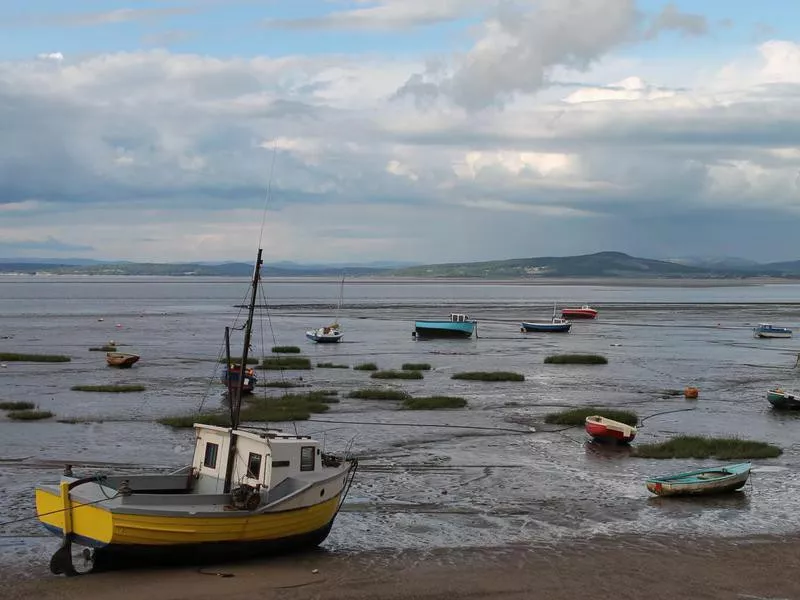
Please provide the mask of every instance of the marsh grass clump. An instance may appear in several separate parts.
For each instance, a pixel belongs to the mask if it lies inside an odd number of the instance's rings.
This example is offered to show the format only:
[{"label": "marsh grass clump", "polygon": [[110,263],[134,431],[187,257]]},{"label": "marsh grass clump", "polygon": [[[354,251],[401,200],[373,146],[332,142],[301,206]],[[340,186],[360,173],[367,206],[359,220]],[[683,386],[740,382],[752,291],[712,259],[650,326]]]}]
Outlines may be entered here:
[{"label": "marsh grass clump", "polygon": [[361,363],[363,364],[358,364],[353,367],[354,370],[369,371],[378,371],[378,366],[374,363]]},{"label": "marsh grass clump", "polygon": [[338,392],[334,390],[316,390],[301,394],[286,394],[280,397],[264,399],[259,399],[253,400],[253,403],[264,402],[275,402],[279,404],[284,404],[291,403],[295,404],[310,403],[339,403]]},{"label": "marsh grass clump", "polygon": [[144,391],[146,387],[140,384],[130,384],[126,385],[75,385],[70,388],[73,391],[98,392],[120,393],[139,392]]},{"label": "marsh grass clump", "polygon": [[49,411],[37,410],[18,410],[7,413],[8,418],[15,420],[25,421],[46,419],[52,417],[53,413]]},{"label": "marsh grass clump", "polygon": [[299,354],[302,350],[296,346],[273,346],[270,350],[274,353],[295,354]]},{"label": "marsh grass clump", "polygon": [[[339,400],[327,393],[311,392],[307,394],[289,394],[274,398],[248,398],[240,413],[240,422],[275,422],[299,420],[306,420],[314,413],[321,413],[329,410],[329,404]],[[226,427],[230,425],[230,419],[227,413],[220,412],[167,417],[157,420],[161,424],[176,428],[191,428],[195,422]]]},{"label": "marsh grass clump", "polygon": [[401,367],[402,370],[411,371],[424,371],[431,370],[431,365],[427,363],[404,363]]},{"label": "marsh grass clump", "polygon": [[715,438],[699,436],[678,436],[665,442],[637,445],[633,450],[633,455],[638,457],[659,459],[672,458],[711,458],[719,460],[769,458],[773,458],[782,454],[782,449],[774,445],[764,442],[747,440],[736,438]]},{"label": "marsh grass clump", "polygon": [[403,379],[407,380],[418,379],[423,379],[423,374],[419,371],[386,370],[381,371],[376,371],[371,374],[370,377],[376,379]]},{"label": "marsh grass clump", "polygon": [[586,365],[607,364],[608,362],[607,358],[601,355],[595,354],[557,354],[547,356],[544,360],[544,364],[582,364]]},{"label": "marsh grass clump", "polygon": [[[247,361],[246,361],[248,365],[257,364],[259,363],[259,359],[255,357],[248,357]],[[236,364],[241,365],[241,357],[230,357],[230,364]],[[218,359],[220,364],[225,364],[229,362],[226,357]]]},{"label": "marsh grass clump", "polygon": [[307,370],[312,368],[310,359],[305,357],[285,356],[278,357],[270,357],[264,358],[261,367],[266,370]]},{"label": "marsh grass clump", "polygon": [[545,422],[551,424],[578,426],[584,426],[586,417],[596,415],[600,416],[632,426],[636,426],[639,420],[637,414],[632,411],[618,409],[588,406],[565,410],[558,412],[545,415]]},{"label": "marsh grass clump", "polygon": [[91,347],[90,346],[89,351],[112,352],[118,351],[117,350],[117,346],[115,345],[102,345],[104,346],[95,347]]},{"label": "marsh grass clump", "polygon": [[456,373],[451,376],[451,379],[481,381],[524,381],[524,375],[512,372],[502,371],[493,371],[487,372],[476,371],[472,372],[464,372]]},{"label": "marsh grass clump", "polygon": [[69,356],[61,355],[33,354],[0,352],[0,360],[10,362],[16,361],[19,362],[68,362],[72,360]]},{"label": "marsh grass clump", "polygon": [[323,362],[321,363],[317,363],[316,367],[321,368],[346,369],[350,369],[349,365],[343,364],[338,364],[330,362]]},{"label": "marsh grass clump", "polygon": [[264,399],[257,399],[249,401],[241,413],[241,420],[253,422],[307,420],[312,413],[321,413],[329,410],[329,404],[339,400],[334,397],[319,395],[312,392],[308,394],[288,394],[281,397]]},{"label": "marsh grass clump", "polygon": [[428,397],[408,398],[403,402],[402,408],[410,410],[426,410],[449,409],[462,408],[467,405],[467,400],[461,397],[441,396],[432,396]]},{"label": "marsh grass clump", "polygon": [[30,402],[18,401],[2,401],[0,404],[0,410],[18,411],[23,410],[27,410],[35,408],[34,404]]},{"label": "marsh grass clump", "polygon": [[360,399],[383,400],[388,400],[403,401],[409,399],[410,395],[406,391],[381,388],[368,388],[351,391],[346,397]]}]

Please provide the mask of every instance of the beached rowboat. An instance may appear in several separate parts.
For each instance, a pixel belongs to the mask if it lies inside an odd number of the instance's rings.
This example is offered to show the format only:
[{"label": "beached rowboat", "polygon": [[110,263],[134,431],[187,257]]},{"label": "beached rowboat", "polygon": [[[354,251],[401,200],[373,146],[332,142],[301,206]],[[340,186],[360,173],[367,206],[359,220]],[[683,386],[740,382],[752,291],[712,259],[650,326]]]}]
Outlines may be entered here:
[{"label": "beached rowboat", "polygon": [[597,415],[586,417],[585,424],[585,431],[596,440],[601,442],[630,443],[636,437],[636,428],[632,426]]},{"label": "beached rowboat", "polygon": [[800,410],[800,399],[797,395],[778,389],[773,389],[768,391],[767,398],[773,408],[787,410]]},{"label": "beached rowboat", "polygon": [[108,365],[121,368],[129,368],[139,360],[140,356],[135,354],[115,352],[108,352],[106,355],[106,361]]},{"label": "beached rowboat", "polygon": [[743,487],[750,475],[751,463],[742,463],[730,465],[707,468],[678,474],[653,477],[646,481],[647,490],[660,496],[697,495],[707,495],[733,492]]}]

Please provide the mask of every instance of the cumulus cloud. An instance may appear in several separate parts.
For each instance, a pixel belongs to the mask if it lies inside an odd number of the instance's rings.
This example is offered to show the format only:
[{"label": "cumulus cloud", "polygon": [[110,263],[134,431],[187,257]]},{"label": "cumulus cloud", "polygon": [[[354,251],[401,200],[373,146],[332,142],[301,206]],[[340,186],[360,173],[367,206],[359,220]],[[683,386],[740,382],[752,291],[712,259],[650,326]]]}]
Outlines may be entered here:
[{"label": "cumulus cloud", "polygon": [[[0,62],[0,238],[9,243],[54,239],[99,258],[174,260],[248,257],[258,233],[267,187],[271,185],[265,240],[268,255],[277,260],[362,260],[366,257],[429,261],[461,260],[594,251],[626,243],[624,250],[648,254],[648,240],[669,239],[663,228],[722,213],[729,236],[745,230],[756,214],[764,222],[798,226],[797,149],[800,120],[795,108],[800,90],[800,45],[773,40],[760,46],[749,59],[736,61],[692,86],[663,86],[646,64],[588,64],[590,85],[551,89],[548,98],[521,94],[502,109],[468,113],[437,104],[421,112],[413,103],[387,102],[394,89],[424,67],[420,62],[382,58],[303,57],[224,59],[159,51],[108,54],[62,61]],[[576,80],[588,57],[629,29],[629,14],[620,2],[616,14],[561,73],[565,79]],[[768,250],[771,258],[792,258],[791,235],[768,243],[750,230],[753,256]],[[548,60],[519,59],[516,70],[572,56],[550,33],[554,46]],[[486,76],[506,91],[515,90],[511,70]],[[692,69],[677,64],[675,78],[693,81]],[[493,61],[503,53],[501,42],[487,49]],[[456,213],[461,224],[457,236],[447,225]],[[702,246],[704,237],[681,238],[681,243]],[[463,87],[465,97],[481,98],[479,90]],[[646,231],[638,241],[624,232]],[[521,21],[520,31],[534,26]]]},{"label": "cumulus cloud", "polygon": [[476,42],[468,52],[451,63],[439,61],[430,63],[423,72],[414,74],[397,91],[397,97],[412,96],[423,106],[429,106],[439,97],[449,98],[457,105],[472,111],[505,104],[518,93],[531,93],[545,87],[553,68],[562,67],[584,71],[610,51],[625,43],[640,39],[651,39],[666,31],[678,31],[687,35],[701,35],[707,32],[706,17],[681,12],[671,3],[654,17],[643,20],[634,0],[540,0],[535,2],[501,3],[488,13],[480,27]]}]

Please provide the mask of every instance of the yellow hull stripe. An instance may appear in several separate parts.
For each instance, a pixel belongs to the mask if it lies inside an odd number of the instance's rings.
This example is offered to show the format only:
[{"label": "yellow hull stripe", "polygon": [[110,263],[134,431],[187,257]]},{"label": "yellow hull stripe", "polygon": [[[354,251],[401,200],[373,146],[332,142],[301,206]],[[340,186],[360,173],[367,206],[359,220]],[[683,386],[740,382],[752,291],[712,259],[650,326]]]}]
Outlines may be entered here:
[{"label": "yellow hull stripe", "polygon": [[[335,515],[339,500],[338,496],[309,507],[285,511],[243,516],[228,516],[208,517],[122,514],[114,513],[99,505],[76,506],[78,502],[72,501],[72,530],[74,534],[105,544],[126,545],[154,545],[161,546],[210,542],[253,541],[265,541],[276,540],[309,533],[323,527],[332,520]],[[36,493],[37,513],[41,522],[60,531],[64,529],[64,512],[46,513],[61,509],[61,500],[59,496],[37,488]]]}]

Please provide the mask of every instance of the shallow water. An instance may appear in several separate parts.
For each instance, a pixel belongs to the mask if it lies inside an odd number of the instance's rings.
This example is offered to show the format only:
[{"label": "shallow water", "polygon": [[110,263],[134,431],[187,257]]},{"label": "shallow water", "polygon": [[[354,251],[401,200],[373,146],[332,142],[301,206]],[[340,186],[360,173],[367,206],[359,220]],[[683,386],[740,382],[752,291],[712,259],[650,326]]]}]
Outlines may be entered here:
[{"label": "shallow water", "polygon": [[[792,491],[799,484],[800,417],[773,413],[765,399],[768,386],[793,388],[800,374],[794,366],[799,346],[794,340],[754,340],[749,328],[762,320],[796,328],[800,322],[800,287],[794,285],[693,288],[458,284],[346,284],[342,318],[346,341],[336,345],[314,345],[304,339],[304,331],[330,320],[338,293],[337,283],[267,282],[269,324],[253,335],[256,348],[298,344],[313,362],[376,362],[381,368],[399,368],[403,362],[426,362],[434,365],[423,380],[385,383],[412,393],[462,395],[470,401],[467,409],[454,411],[398,411],[394,403],[346,399],[346,392],[372,384],[368,372],[330,368],[287,373],[282,377],[340,391],[341,402],[312,421],[280,425],[322,437],[331,451],[349,447],[363,460],[347,503],[325,545],[335,551],[552,543],[556,540],[604,534],[734,535],[793,532],[800,529],[800,501]],[[183,465],[192,451],[192,433],[162,427],[155,418],[220,407],[219,358],[224,325],[230,325],[246,292],[246,282],[235,280],[132,278],[0,278],[0,351],[69,354],[72,362],[47,364],[9,362],[0,368],[0,399],[32,402],[64,419],[87,421],[74,424],[50,421],[21,423],[0,420],[0,522],[31,516],[34,483],[57,477],[63,462],[85,465],[75,471],[93,473],[114,469],[173,468]],[[589,444],[582,430],[536,426],[535,433],[519,423],[539,423],[548,411],[590,403],[634,409],[646,420],[635,442],[649,442],[680,433],[739,436],[775,442],[785,450],[781,458],[757,461],[744,494],[689,501],[652,498],[642,484],[646,476],[712,464],[707,461],[633,459],[623,450]],[[31,575],[46,572],[47,557],[58,544],[31,519],[0,526],[0,561]],[[477,340],[416,341],[411,338],[412,320],[418,316],[444,315],[463,310],[479,320]],[[597,322],[576,322],[570,334],[520,334],[518,321],[548,318],[554,299],[562,305],[589,302],[601,311]],[[131,370],[106,369],[102,352],[87,351],[112,340],[143,357]],[[554,352],[600,352],[610,359],[606,366],[544,366],[543,357]],[[488,383],[451,380],[455,371],[498,369],[524,373],[522,383]],[[142,383],[146,392],[121,394],[73,392],[73,384]],[[663,390],[699,386],[699,400],[665,397]]]}]

